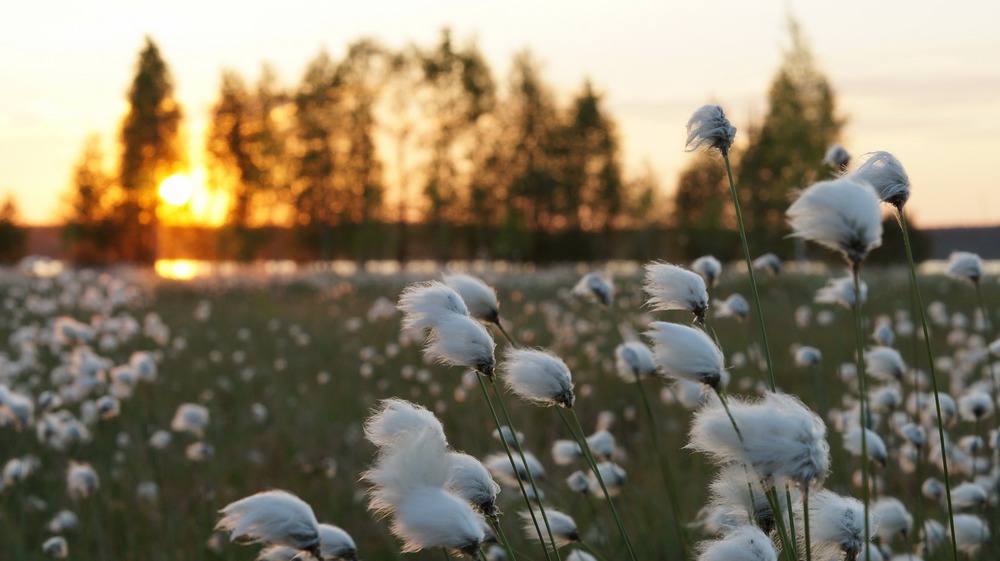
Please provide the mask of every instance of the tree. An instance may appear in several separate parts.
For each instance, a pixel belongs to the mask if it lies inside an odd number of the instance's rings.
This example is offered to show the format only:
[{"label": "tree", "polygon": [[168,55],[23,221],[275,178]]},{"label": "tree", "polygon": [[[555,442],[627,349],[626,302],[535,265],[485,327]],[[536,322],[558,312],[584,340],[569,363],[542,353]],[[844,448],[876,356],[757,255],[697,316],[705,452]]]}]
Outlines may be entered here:
[{"label": "tree", "polygon": [[121,153],[119,180],[124,199],[115,218],[119,228],[117,232],[122,258],[129,261],[152,262],[156,256],[156,212],[158,204],[157,187],[162,180],[181,169],[185,160],[180,137],[182,109],[173,96],[173,84],[168,68],[153,40],[147,36],[145,46],[140,54],[135,77],[128,93],[129,110],[123,122],[120,135]]},{"label": "tree", "polygon": [[27,243],[27,233],[23,227],[19,225],[19,210],[13,194],[8,194],[0,207],[0,262],[8,263],[16,261],[24,257]]},{"label": "tree", "polygon": [[762,251],[779,243],[787,229],[784,214],[795,189],[803,188],[828,173],[821,163],[827,147],[837,140],[844,121],[835,115],[835,95],[825,76],[818,70],[797,22],[789,20],[791,46],[771,84],[768,96],[769,109],[760,127],[750,127],[748,147],[740,159],[737,182],[747,227],[755,241],[754,246]]},{"label": "tree", "polygon": [[674,206],[672,214],[672,224],[677,230],[676,241],[684,259],[692,259],[701,255],[710,254],[723,259],[739,256],[734,212],[725,168],[720,159],[711,154],[702,153],[696,155],[681,173],[674,197]]},{"label": "tree", "polygon": [[74,261],[88,263],[107,263],[115,258],[114,248],[116,227],[112,222],[114,207],[118,198],[112,178],[105,168],[100,135],[94,134],[86,139],[82,153],[74,169],[71,191],[62,211],[64,223],[62,234],[63,241],[67,244],[71,257]]}]

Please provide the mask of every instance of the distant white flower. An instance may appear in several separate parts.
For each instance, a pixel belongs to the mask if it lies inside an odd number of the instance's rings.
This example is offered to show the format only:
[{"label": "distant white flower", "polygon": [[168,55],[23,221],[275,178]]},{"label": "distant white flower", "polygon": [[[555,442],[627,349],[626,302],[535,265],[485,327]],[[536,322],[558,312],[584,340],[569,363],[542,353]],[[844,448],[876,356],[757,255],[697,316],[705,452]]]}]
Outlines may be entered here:
[{"label": "distant white flower", "polygon": [[734,293],[720,303],[716,313],[716,317],[734,317],[742,321],[746,320],[750,311],[749,303],[741,294]]},{"label": "distant white flower", "polygon": [[569,475],[566,480],[567,485],[573,493],[586,494],[590,491],[588,476],[582,471],[577,470]]},{"label": "distant white flower", "polygon": [[364,436],[377,447],[382,447],[422,429],[430,429],[439,438],[442,443],[447,443],[442,423],[436,416],[424,407],[402,399],[392,398],[380,401],[379,406],[371,416],[364,423]]},{"label": "distant white flower", "polygon": [[[887,462],[887,450],[884,442],[879,435],[870,429],[865,428],[865,434],[866,446],[868,457],[884,467]],[[856,456],[860,456],[862,452],[862,446],[861,427],[855,426],[843,434],[843,444],[845,449]]]},{"label": "distant white flower", "polygon": [[158,430],[149,438],[149,443],[152,448],[159,450],[166,448],[172,440],[172,436],[170,432],[163,430]]},{"label": "distant white flower", "polygon": [[960,509],[978,507],[984,506],[987,502],[989,497],[987,492],[983,487],[978,484],[970,482],[965,482],[954,487],[951,491],[952,506],[956,509]]},{"label": "distant white flower", "polygon": [[596,557],[590,554],[578,549],[574,550],[564,557],[564,561],[597,561]]},{"label": "distant white flower", "polygon": [[511,466],[510,460],[506,454],[490,454],[482,462],[498,482],[505,486],[512,488],[518,487],[518,480],[528,481],[528,470],[536,481],[545,479],[546,473],[542,463],[530,452],[524,450],[524,461],[522,462],[519,454],[513,454],[514,467]]},{"label": "distant white flower", "polygon": [[470,316],[469,310],[459,293],[450,287],[438,281],[430,281],[425,283],[417,283],[407,286],[401,294],[397,307],[404,315],[402,322],[403,328],[422,330],[435,328],[440,320],[451,315]]},{"label": "distant white flower", "polygon": [[576,460],[584,457],[583,451],[579,444],[574,440],[558,439],[554,441],[551,449],[553,460],[557,465],[568,465],[572,463]]},{"label": "distant white flower", "polygon": [[885,347],[891,347],[894,341],[895,337],[891,324],[888,322],[878,322],[876,325],[872,335],[873,340],[875,341],[877,345]]},{"label": "distant white flower", "polygon": [[468,367],[492,379],[495,367],[494,351],[496,344],[492,337],[483,325],[466,315],[450,314],[439,319],[433,329],[424,349],[425,354],[430,358],[447,365]]},{"label": "distant white flower", "polygon": [[572,377],[569,369],[561,359],[550,353],[538,350],[522,349],[512,349],[507,352],[506,360],[502,367],[504,381],[509,390],[523,398],[542,405],[559,405],[571,409],[575,400]]},{"label": "distant white flower", "polygon": [[615,452],[616,446],[616,441],[613,435],[606,430],[599,430],[586,438],[585,440],[592,453],[598,461],[607,460],[611,459]]},{"label": "distant white flower", "polygon": [[753,403],[730,398],[729,410],[742,435],[742,439],[734,430],[732,422],[721,405],[705,407],[697,412],[691,425],[687,448],[707,454],[720,464],[733,462],[744,463],[754,470],[759,477],[773,485],[780,481],[790,481],[804,488],[824,481],[829,469],[829,447],[826,441],[826,427],[820,418],[793,396],[768,392],[761,401]]},{"label": "distant white flower", "polygon": [[572,294],[579,297],[596,301],[605,306],[610,306],[613,301],[614,295],[614,286],[609,274],[600,274],[591,272],[584,275],[572,289]]},{"label": "distant white flower", "polygon": [[851,175],[872,185],[876,190],[881,200],[901,211],[910,196],[910,185],[908,177],[902,165],[890,152],[879,151],[863,155],[864,161]]},{"label": "distant white flower", "polygon": [[706,286],[713,287],[717,285],[721,277],[722,269],[722,264],[718,259],[711,255],[707,255],[698,258],[691,264],[691,270],[698,274],[704,279]]},{"label": "distant white flower", "polygon": [[626,382],[635,382],[640,379],[656,376],[656,367],[655,358],[651,349],[641,341],[630,341],[619,345],[615,349],[616,365],[616,372],[621,379]]},{"label": "distant white flower", "polygon": [[945,497],[946,489],[944,484],[939,480],[930,476],[921,484],[921,493],[927,498],[933,501],[940,501]]},{"label": "distant white flower", "polygon": [[878,522],[878,533],[883,543],[888,544],[896,534],[907,535],[912,528],[913,518],[902,502],[893,497],[880,497],[871,504],[871,513]]},{"label": "distant white flower", "polygon": [[214,456],[215,450],[211,444],[199,441],[188,445],[185,450],[185,457],[189,460],[199,462],[207,460]]},{"label": "distant white flower", "polygon": [[66,539],[61,536],[55,536],[46,540],[42,545],[42,551],[45,556],[62,559],[68,557],[68,545]]},{"label": "distant white flower", "polygon": [[0,427],[6,426],[11,424],[18,430],[29,427],[33,421],[34,415],[34,404],[31,398],[11,390],[3,384],[0,384]]},{"label": "distant white flower", "polygon": [[699,543],[697,547],[699,551],[697,561],[777,561],[777,554],[774,544],[770,538],[755,526],[743,526],[733,530],[721,539]]},{"label": "distant white flower", "polygon": [[[775,516],[757,477],[742,465],[732,464],[723,467],[710,485],[710,496],[706,512],[699,515],[703,524],[707,523],[717,526],[713,529],[705,528],[710,533],[727,532],[740,526],[754,524],[768,534],[775,526]],[[711,522],[705,517],[711,514],[715,518]],[[781,508],[786,505],[782,501]]]},{"label": "distant white flower", "polygon": [[955,538],[957,543],[958,549],[972,556],[981,545],[989,543],[990,539],[990,532],[987,523],[981,518],[977,516],[969,514],[954,514]]},{"label": "distant white flower", "polygon": [[717,105],[705,105],[695,111],[687,123],[687,129],[688,135],[686,143],[686,150],[690,152],[704,146],[717,149],[726,157],[735,139],[736,129],[726,117],[721,107]]},{"label": "distant white flower", "polygon": [[974,253],[961,251],[957,251],[950,254],[946,269],[946,273],[950,276],[977,284],[983,275],[983,262],[980,256]]},{"label": "distant white flower", "polygon": [[884,381],[888,381],[901,382],[906,371],[906,366],[901,355],[897,350],[887,347],[875,347],[868,349],[865,353],[865,367],[866,373],[875,378]]},{"label": "distant white flower", "polygon": [[516,447],[516,445],[524,441],[524,436],[522,432],[518,431],[513,431],[509,426],[503,425],[498,428],[493,430],[493,437],[499,440],[501,439],[512,447]]},{"label": "distant white flower", "polygon": [[46,530],[54,534],[59,534],[75,530],[79,521],[76,514],[69,510],[64,509],[55,514],[45,525]]},{"label": "distant white flower", "polygon": [[[625,470],[613,462],[609,461],[598,462],[598,469],[608,491],[609,496],[615,497],[619,494],[627,479]],[[592,471],[587,474],[589,492],[595,496],[601,496],[603,491],[595,474]]]},{"label": "distant white flower", "polygon": [[311,507],[293,494],[278,489],[255,494],[229,504],[219,512],[223,515],[215,529],[230,533],[230,540],[245,543],[259,543],[289,547],[302,552],[308,552],[317,560],[321,560],[318,523]]},{"label": "distant white flower", "polygon": [[341,559],[345,561],[356,561],[356,545],[353,539],[346,531],[339,527],[331,524],[319,524],[320,552],[324,559]]},{"label": "distant white flower", "polygon": [[191,403],[185,403],[180,405],[176,411],[171,424],[171,428],[176,432],[187,432],[199,438],[204,437],[204,430],[208,425],[210,417],[208,409],[202,405]]},{"label": "distant white flower", "polygon": [[926,433],[923,427],[911,422],[900,426],[898,430],[899,434],[910,443],[919,448],[925,444],[926,440]]},{"label": "distant white flower", "polygon": [[[817,491],[810,496],[810,524],[814,558],[823,559],[833,559],[842,551],[846,555],[846,559],[857,559],[863,551],[865,543],[865,525],[864,506],[862,502],[854,498],[842,496],[824,489]],[[875,520],[870,515],[869,528],[876,528]],[[871,545],[872,550],[878,546]]]},{"label": "distant white flower", "polygon": [[677,266],[664,263],[650,263],[645,265],[646,272],[645,276],[644,289],[650,297],[646,303],[655,310],[686,310],[692,312],[698,321],[703,323],[709,305],[708,296],[704,280],[700,275]]},{"label": "distant white flower", "polygon": [[786,212],[793,230],[792,236],[810,240],[842,254],[852,267],[858,267],[871,250],[881,245],[882,229],[882,219],[878,196],[870,184],[846,177],[818,182],[803,191]]},{"label": "distant white flower", "polygon": [[71,461],[67,473],[67,486],[70,497],[76,499],[82,499],[90,496],[100,487],[100,481],[96,472],[90,464],[81,462]]},{"label": "distant white flower", "polygon": [[944,542],[948,534],[943,524],[936,520],[929,519],[924,521],[923,527],[920,531],[919,538],[921,543],[920,548],[923,553],[929,555],[936,551]]},{"label": "distant white flower", "polygon": [[959,414],[962,419],[969,421],[978,421],[988,417],[993,414],[995,408],[991,396],[984,392],[979,390],[971,390],[959,398],[958,403]]},{"label": "distant white flower", "polygon": [[495,503],[500,487],[492,478],[487,468],[477,459],[467,454],[454,452],[448,454],[448,478],[445,486],[466,501],[485,516],[496,517],[499,513]]},{"label": "distant white flower", "polygon": [[471,316],[486,323],[499,324],[499,304],[495,290],[478,278],[467,274],[459,273],[445,275],[443,279],[445,284],[457,292],[465,303]]},{"label": "distant white flower", "polygon": [[829,146],[821,163],[831,166],[838,171],[842,171],[846,169],[850,161],[850,155],[844,147],[838,144],[833,144]]},{"label": "distant white flower", "polygon": [[752,266],[756,269],[762,269],[768,271],[776,276],[782,272],[783,266],[781,259],[773,253],[765,253],[752,262]]},{"label": "distant white flower", "polygon": [[654,343],[653,349],[656,360],[668,377],[688,380],[704,384],[719,391],[724,369],[724,357],[722,352],[711,338],[702,331],[688,326],[665,322],[652,322],[646,334]]},{"label": "distant white flower", "polygon": [[[826,285],[818,290],[814,298],[815,302],[820,303],[837,304],[850,309],[854,307],[855,302],[854,281],[852,276],[846,276],[828,280]],[[859,279],[859,289],[862,303],[866,302],[868,289],[866,282]]]},{"label": "distant white flower", "polygon": [[811,366],[821,364],[822,360],[822,354],[820,350],[814,347],[808,346],[799,346],[795,348],[794,354],[794,358],[797,365],[803,367]]},{"label": "distant white flower", "polygon": [[[541,533],[546,541],[545,546],[550,549],[560,548],[574,542],[581,541],[574,518],[551,507],[546,507],[545,512],[555,543],[549,541],[548,533],[544,531]],[[538,541],[539,537],[529,512],[524,511],[519,514],[524,524],[524,529],[528,538]],[[541,519],[540,515],[536,514],[536,519]]]},{"label": "distant white flower", "polygon": [[80,322],[69,316],[63,316],[56,319],[53,325],[52,330],[56,340],[61,346],[71,346],[79,344],[88,344],[93,342],[95,338],[95,330],[91,325]]}]

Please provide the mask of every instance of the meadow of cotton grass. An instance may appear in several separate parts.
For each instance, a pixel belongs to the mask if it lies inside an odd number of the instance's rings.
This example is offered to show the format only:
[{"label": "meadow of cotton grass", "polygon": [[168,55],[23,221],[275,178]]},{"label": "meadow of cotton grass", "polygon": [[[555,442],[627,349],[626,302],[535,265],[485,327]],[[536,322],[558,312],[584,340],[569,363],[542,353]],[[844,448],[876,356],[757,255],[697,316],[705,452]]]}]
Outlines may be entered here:
[{"label": "meadow of cotton grass", "polygon": [[[424,355],[425,330],[400,326],[399,295],[414,282],[441,281],[444,271],[418,266],[395,273],[305,271],[279,278],[253,275],[182,282],[158,280],[136,270],[72,271],[49,278],[10,268],[0,274],[4,313],[0,325],[0,559],[33,559],[65,552],[73,559],[254,559],[269,545],[268,555],[282,555],[281,543],[238,546],[216,527],[226,506],[261,492],[284,490],[308,504],[320,526],[333,523],[352,539],[360,559],[441,559],[440,548],[401,554],[422,544],[407,540],[434,506],[415,499],[400,503],[404,526],[372,516],[361,474],[376,467],[379,447],[395,440],[390,430],[368,442],[364,422],[390,398],[422,406],[440,425],[449,454],[464,453],[465,470],[438,476],[428,495],[469,498],[462,513],[494,513],[517,559],[545,559],[548,532],[522,531],[528,510],[517,486],[527,473],[512,471],[478,386],[488,367],[479,360],[461,366],[466,346],[441,341],[448,365]],[[854,351],[853,302],[816,302],[818,292],[844,269],[805,269],[786,262],[780,273],[757,276],[772,349],[811,349],[816,361],[789,351],[773,353],[778,396],[788,396],[823,421],[822,432],[803,416],[794,442],[812,442],[812,456],[829,447],[829,473],[789,461],[775,466],[754,456],[756,434],[748,426],[746,444],[730,433],[725,461],[686,449],[692,421],[719,404],[712,387],[648,364],[656,341],[645,336],[660,321],[700,330],[690,308],[656,309],[647,303],[643,264],[528,269],[483,265],[465,270],[494,290],[505,329],[522,349],[545,349],[572,371],[573,407],[637,558],[713,558],[732,549],[769,558],[762,530],[778,558],[846,559],[863,555],[859,383]],[[956,501],[955,539],[960,556],[995,558],[997,440],[987,346],[995,340],[983,320],[976,289],[941,274],[919,274],[939,381],[942,412],[935,409],[919,320],[910,308],[909,281],[903,270],[864,265],[863,328],[870,401],[869,443],[873,557],[918,553],[925,559],[951,559],[951,536],[941,470],[946,457]],[[597,479],[579,445],[555,459],[552,447],[571,436],[553,409],[515,399],[500,387],[546,508],[552,513],[560,559],[623,559],[629,554]],[[711,324],[723,358],[718,380],[735,409],[770,402],[765,360],[744,322],[721,317]],[[725,263],[708,312],[733,295],[751,293],[740,266]],[[987,269],[977,279],[987,313],[995,326],[1000,292],[996,276]],[[572,290],[589,272],[614,285],[607,301]],[[493,556],[505,551],[484,515],[482,550]],[[673,488],[666,487],[651,432],[655,425],[659,447],[675,471]],[[674,504],[691,542],[686,554],[670,523]],[[496,340],[495,372],[501,373],[513,347],[503,338]],[[489,505],[492,488],[472,460],[508,473],[488,472],[501,489]],[[653,424],[636,394],[636,377],[648,396]],[[620,335],[649,349],[622,354]],[[785,540],[777,539],[777,519],[785,525]],[[806,512],[812,548],[805,548]],[[725,415],[718,430],[732,430]]]}]

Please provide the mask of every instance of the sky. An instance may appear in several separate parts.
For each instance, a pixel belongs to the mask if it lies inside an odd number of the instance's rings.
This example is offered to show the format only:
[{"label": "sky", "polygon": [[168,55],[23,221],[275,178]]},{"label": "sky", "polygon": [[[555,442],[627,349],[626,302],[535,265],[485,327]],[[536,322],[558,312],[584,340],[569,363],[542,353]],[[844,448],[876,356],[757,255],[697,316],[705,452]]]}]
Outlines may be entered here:
[{"label": "sky", "polygon": [[25,223],[55,223],[87,135],[101,133],[106,152],[111,152],[126,105],[125,99],[146,34],[155,40],[174,77],[175,93],[186,113],[186,133],[196,162],[223,68],[235,69],[253,82],[264,60],[274,66],[285,85],[297,84],[307,64],[322,48],[339,58],[352,40],[371,36],[392,47],[433,44],[446,25],[459,41],[473,36],[503,84],[512,54],[528,47],[543,64],[544,76],[564,102],[588,77],[603,94],[608,109],[618,122],[627,172],[637,173],[648,162],[667,192],[673,192],[678,174],[691,157],[684,152],[685,124],[693,110],[709,101],[721,104],[738,129],[766,114],[766,91],[787,45],[787,14],[796,16],[820,67],[836,91],[841,115],[847,118],[842,142],[853,155],[876,150],[892,151],[906,167],[914,190],[907,208],[918,226],[1000,224],[1000,191],[992,165],[1000,153],[1000,2],[993,0],[910,1],[716,0],[682,2],[628,0],[466,1],[365,0],[361,2],[285,0],[280,2],[213,0],[91,0],[79,2],[43,0],[6,6],[0,26],[0,195],[15,194]]}]

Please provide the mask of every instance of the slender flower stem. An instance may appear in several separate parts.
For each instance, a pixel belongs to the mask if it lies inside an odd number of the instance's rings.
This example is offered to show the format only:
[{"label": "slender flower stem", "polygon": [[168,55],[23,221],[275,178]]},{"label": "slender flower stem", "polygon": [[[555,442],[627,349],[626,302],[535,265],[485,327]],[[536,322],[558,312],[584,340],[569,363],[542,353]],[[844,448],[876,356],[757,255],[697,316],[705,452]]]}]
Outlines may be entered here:
[{"label": "slender flower stem", "polygon": [[855,262],[852,267],[854,286],[854,312],[856,343],[856,354],[857,376],[859,383],[860,402],[859,406],[860,412],[859,424],[861,439],[862,488],[864,519],[865,559],[871,559],[870,550],[871,542],[869,512],[870,508],[870,493],[869,462],[867,444],[868,416],[867,384],[864,360],[860,282],[859,274],[860,264]]},{"label": "slender flower stem", "polygon": [[517,348],[518,346],[510,335],[504,327],[499,317],[495,323],[494,323],[499,329],[511,347]]},{"label": "slender flower stem", "polygon": [[[547,531],[549,538],[548,544],[550,544],[557,561],[561,561],[561,557],[556,544],[540,493],[536,484],[533,473],[529,467],[519,440],[516,436],[516,432],[510,415],[500,395],[500,391],[495,378],[491,378],[491,383],[508,427],[515,433],[514,443],[520,457],[526,473],[528,477],[529,483],[537,499],[537,504]],[[529,512],[532,510],[529,503]],[[543,546],[546,542],[542,539]],[[542,547],[547,550],[549,547]]]},{"label": "slender flower stem", "polygon": [[[540,541],[543,545],[543,551],[547,560],[551,561],[548,548],[544,547],[545,540],[543,534],[536,517],[529,498],[520,476],[516,463],[504,436],[502,432],[502,426],[500,422],[490,396],[481,375],[475,374],[481,389],[486,400],[498,431],[500,434],[500,440],[509,460],[523,498]],[[526,471],[530,472],[526,463],[522,461],[522,465]],[[512,426],[508,424],[508,428],[513,432],[514,430]],[[517,435],[514,433],[514,440],[517,441]]]},{"label": "slender flower stem", "polygon": [[686,533],[680,520],[680,509],[677,503],[676,491],[680,488],[675,485],[672,470],[668,459],[663,454],[659,439],[659,433],[655,417],[638,372],[635,372],[636,379],[635,384],[641,397],[641,401],[646,413],[654,449],[661,468],[661,474],[665,487],[674,523],[676,533],[681,545],[681,552],[683,557],[687,557],[688,546]]},{"label": "slender flower stem", "polygon": [[790,491],[788,486],[785,484],[785,497],[787,509],[790,540],[793,548],[794,557],[799,560],[798,544],[793,513],[794,513],[793,505]]},{"label": "slender flower stem", "polygon": [[806,556],[806,561],[812,561],[810,526],[810,518],[809,495],[810,490],[808,485],[806,485],[803,490],[803,511],[804,537]]},{"label": "slender flower stem", "polygon": [[498,518],[494,517],[486,517],[489,519],[496,534],[501,541],[501,543],[507,553],[509,559],[513,560],[515,557],[514,552],[509,543],[500,523]]},{"label": "slender flower stem", "polygon": [[[634,561],[639,561],[637,556],[612,499],[588,444],[584,436],[585,432],[574,409],[569,408],[570,416],[575,423],[576,431],[570,430],[573,436],[580,446],[603,492],[612,514],[624,541],[630,557]],[[565,415],[561,408],[555,408],[561,417]]]},{"label": "slender flower stem", "polygon": [[937,418],[939,441],[942,452],[941,456],[946,494],[953,560],[958,561],[958,552],[951,492],[951,487],[946,447],[946,439],[943,425],[936,372],[928,324],[916,274],[908,231],[907,221],[904,213],[901,209],[896,215],[903,234],[905,248],[907,255],[912,289],[915,295],[920,316],[928,362],[928,368],[931,379]]},{"label": "slender flower stem", "polygon": [[779,537],[782,547],[782,551],[785,557],[790,561],[797,561],[793,548],[790,543],[785,526],[785,521],[781,511],[775,487],[772,486],[764,493],[772,510]]},{"label": "slender flower stem", "polygon": [[713,387],[712,389],[714,390],[728,417],[741,444],[743,443],[743,436],[728,405],[728,401],[725,392],[717,388]]},{"label": "slender flower stem", "polygon": [[762,308],[749,249],[743,220],[728,152],[724,152],[723,155],[734,205],[751,288],[756,307],[757,315],[760,325],[762,340],[762,344],[768,370],[770,387],[772,391],[776,391],[776,386],[774,370],[771,359]]}]

